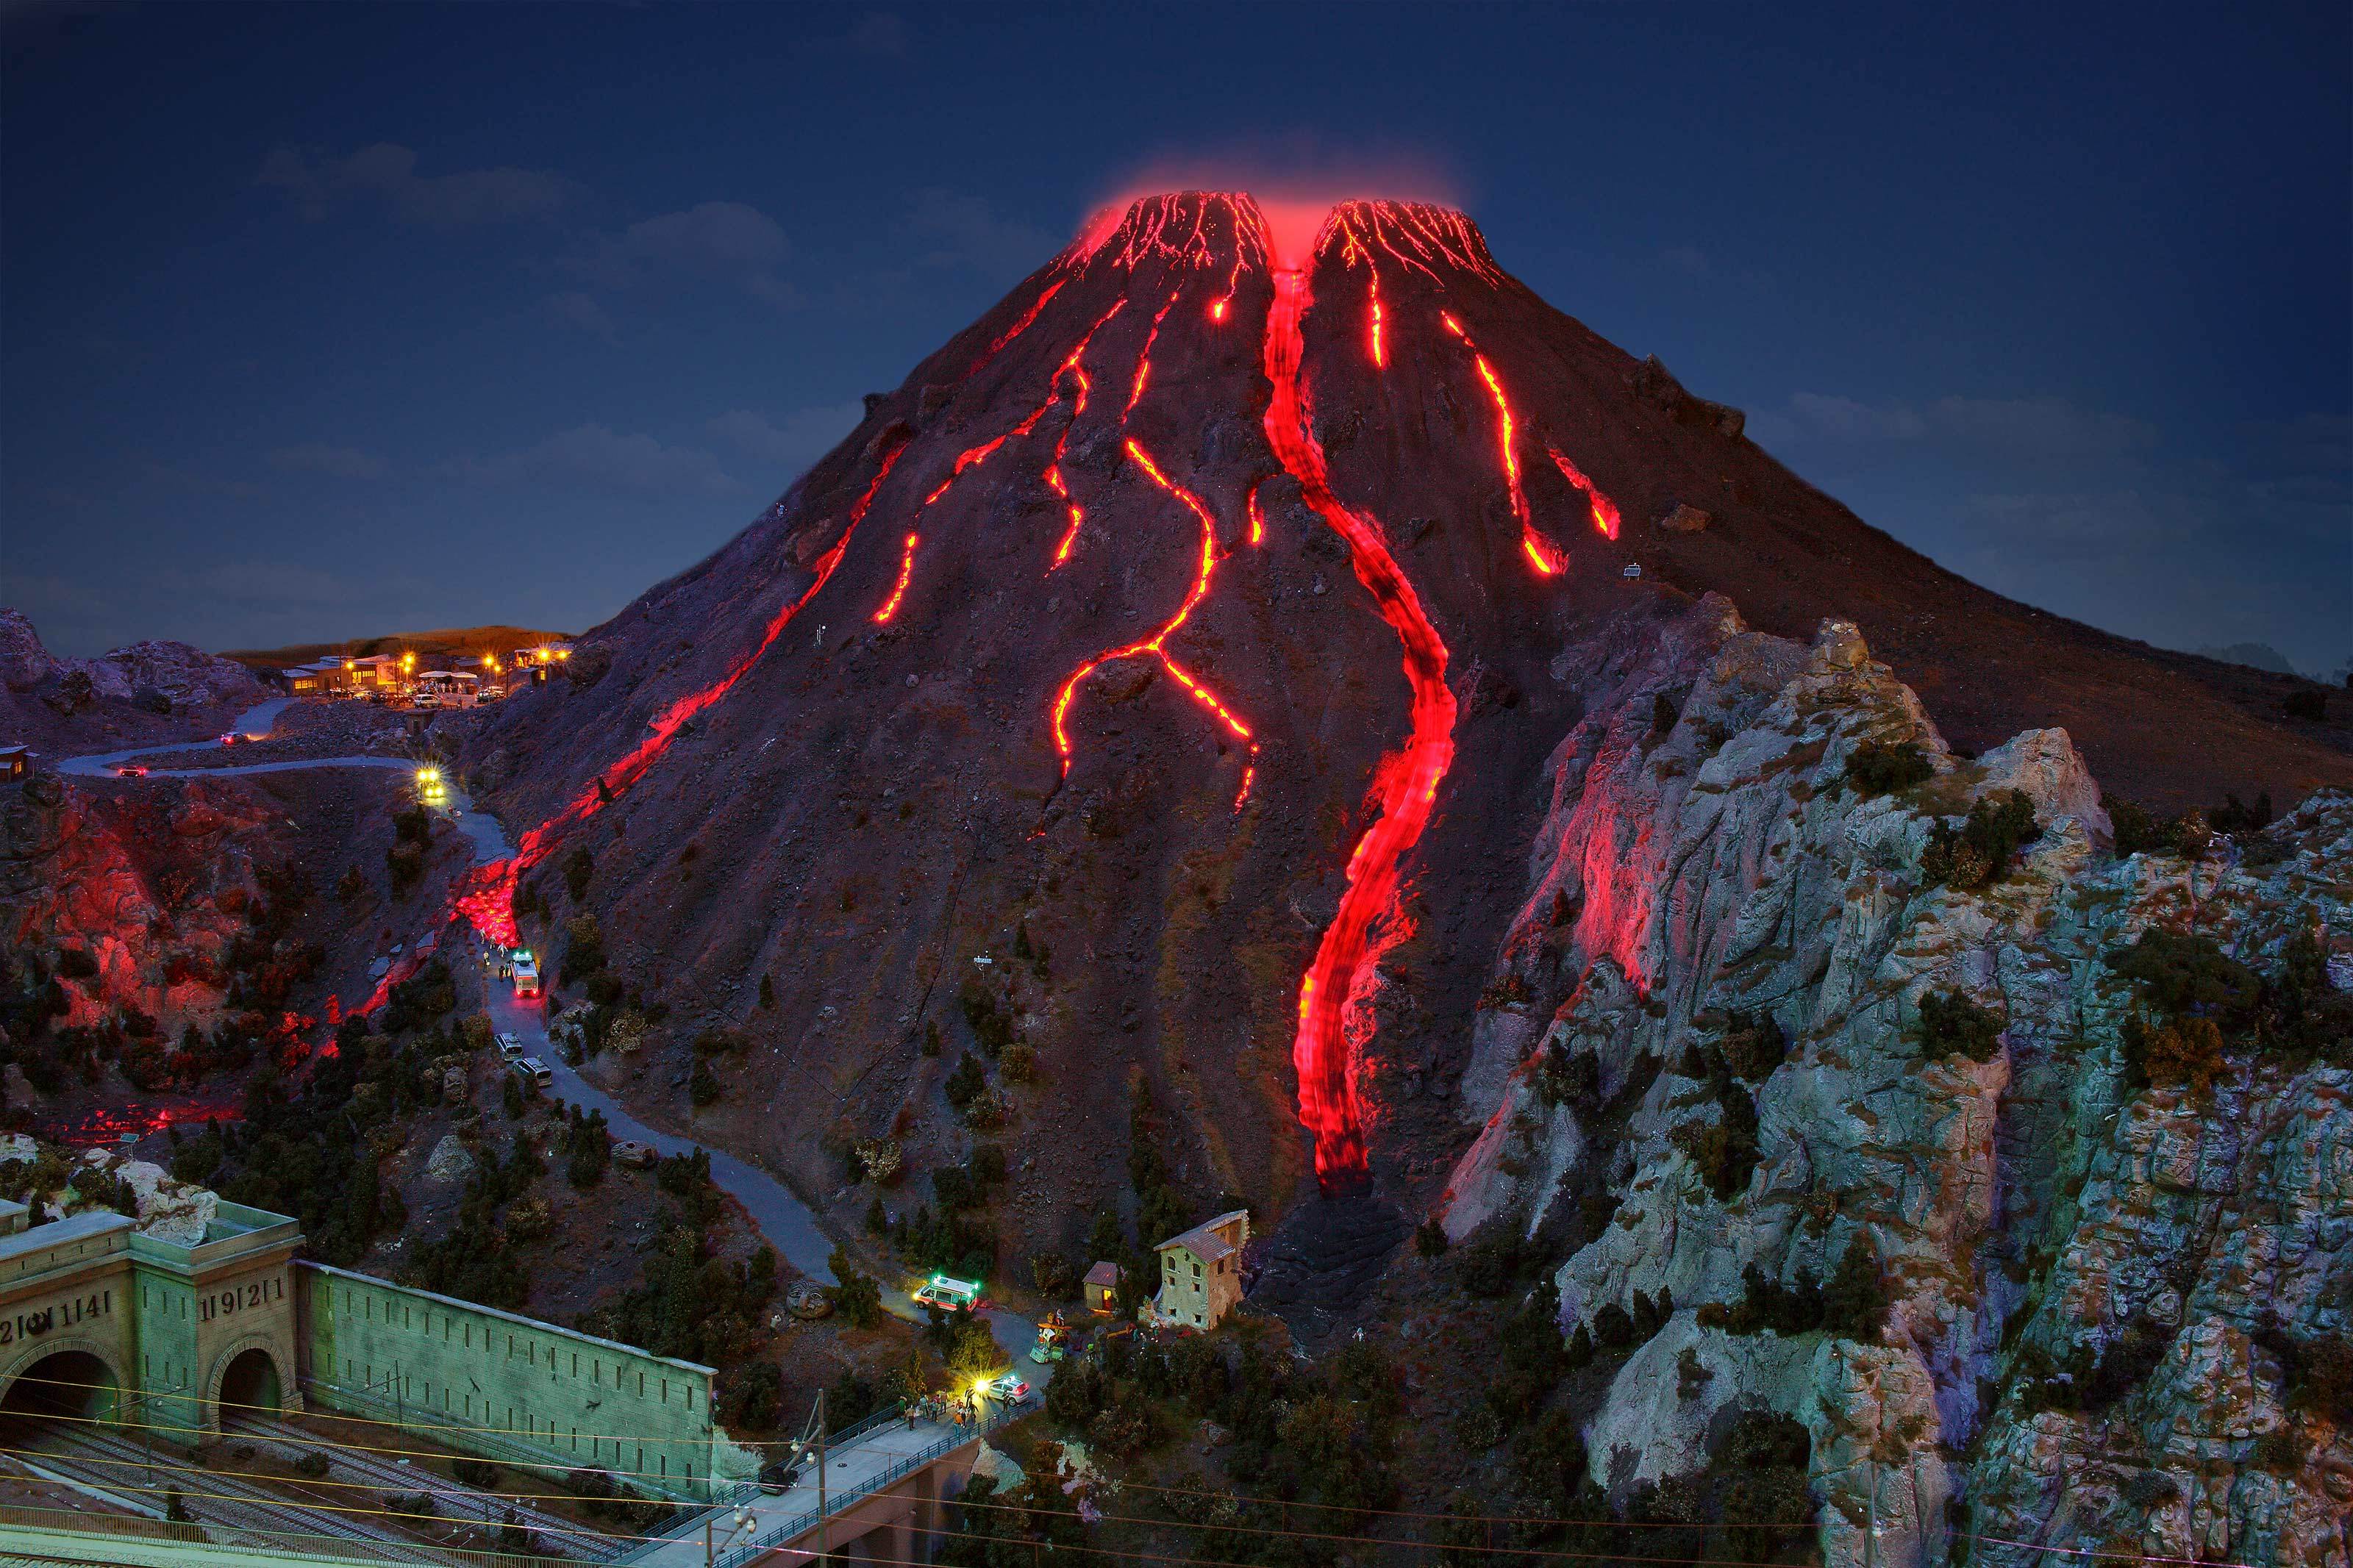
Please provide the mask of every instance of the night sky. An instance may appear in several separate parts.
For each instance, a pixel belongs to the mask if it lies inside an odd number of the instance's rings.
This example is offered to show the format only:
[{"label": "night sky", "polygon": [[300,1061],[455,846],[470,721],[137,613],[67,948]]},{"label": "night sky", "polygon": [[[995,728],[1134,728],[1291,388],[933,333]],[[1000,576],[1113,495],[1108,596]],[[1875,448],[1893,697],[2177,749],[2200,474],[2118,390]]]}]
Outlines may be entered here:
[{"label": "night sky", "polygon": [[0,99],[0,593],[67,653],[162,635],[226,648],[498,621],[581,630],[728,538],[856,421],[860,394],[887,387],[1062,245],[1090,207],[1143,181],[1444,196],[1473,214],[1505,268],[1635,355],[1656,353],[1698,395],[1746,407],[1759,442],[1873,523],[1995,590],[2167,647],[2266,642],[2315,673],[2353,656],[2353,33],[2344,5],[2094,8],[1642,5],[860,10],[776,5],[57,5],[9,13]]}]

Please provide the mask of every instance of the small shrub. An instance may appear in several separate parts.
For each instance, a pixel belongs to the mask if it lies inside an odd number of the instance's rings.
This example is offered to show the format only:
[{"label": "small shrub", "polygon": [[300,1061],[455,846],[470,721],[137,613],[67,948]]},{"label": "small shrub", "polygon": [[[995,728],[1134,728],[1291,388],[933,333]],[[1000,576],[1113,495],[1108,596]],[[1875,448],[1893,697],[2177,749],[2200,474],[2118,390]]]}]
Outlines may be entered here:
[{"label": "small shrub", "polygon": [[1958,1055],[1978,1062],[1990,1061],[2000,1052],[2003,1021],[2000,1016],[1978,1005],[1959,992],[1926,993],[1920,997],[1916,1035],[1926,1060],[1940,1061]]},{"label": "small shrub", "polygon": [[2242,804],[2235,793],[2226,792],[2224,804],[2207,812],[2208,826],[2216,833],[2232,835],[2258,832],[2270,826],[2275,816],[2268,791],[2259,792],[2253,805]]},{"label": "small shrub", "polygon": [[1052,1300],[1068,1300],[1076,1297],[1081,1280],[1080,1271],[1066,1256],[1057,1251],[1046,1251],[1031,1256],[1029,1263],[1034,1287],[1041,1296]]},{"label": "small shrub", "polygon": [[844,1249],[835,1247],[828,1261],[837,1282],[824,1292],[837,1313],[850,1326],[861,1329],[872,1327],[881,1320],[883,1310],[879,1285],[858,1270]]},{"label": "small shrub", "polygon": [[2316,689],[2291,693],[2283,698],[2282,706],[2285,716],[2291,719],[2317,723],[2325,721],[2327,715],[2327,692]]},{"label": "small shrub", "polygon": [[723,1088],[720,1080],[707,1059],[698,1058],[694,1065],[690,1077],[689,1091],[691,1103],[698,1107],[706,1106],[714,1102],[722,1097]]},{"label": "small shrub", "polygon": [[952,1070],[943,1084],[943,1091],[951,1105],[960,1112],[968,1110],[987,1090],[987,1072],[977,1058],[967,1052],[962,1056],[955,1068]]},{"label": "small shrub", "polygon": [[1975,802],[1959,829],[1940,822],[1934,826],[1921,863],[1926,879],[1966,891],[1978,890],[2002,879],[2017,848],[2041,836],[2031,797],[2013,788],[1998,802],[1983,797]]},{"label": "small shrub", "polygon": [[2124,1058],[2135,1079],[2155,1086],[2188,1088],[2201,1100],[2211,1095],[2214,1082],[2228,1071],[2223,1039],[2219,1027],[2211,1018],[2189,1016],[2156,1024],[2140,1017],[2126,1019],[2121,1035]]},{"label": "small shrub", "polygon": [[2234,1026],[2252,1013],[2262,996],[2262,983],[2253,971],[2224,954],[2211,938],[2201,934],[2182,935],[2154,927],[2143,932],[2131,947],[2109,950],[2104,960],[2112,973],[2138,984],[2142,1000],[2170,1017],[2194,1012]]},{"label": "small shrub", "polygon": [[1844,777],[1863,797],[1876,797],[1911,788],[1935,776],[1935,765],[1915,742],[1887,743],[1867,740],[1857,746],[1847,761]]},{"label": "small shrub", "polygon": [[1867,1237],[1860,1235],[1851,1239],[1822,1294],[1824,1328],[1834,1335],[1864,1342],[1878,1342],[1894,1300],[1876,1248]]},{"label": "small shrub", "polygon": [[1751,1082],[1762,1082],[1787,1057],[1789,1045],[1778,1021],[1768,1013],[1758,1016],[1739,1012],[1731,1013],[1720,1047],[1725,1065],[1734,1077]]},{"label": "small shrub", "polygon": [[1442,1224],[1436,1215],[1430,1215],[1419,1226],[1414,1234],[1414,1244],[1417,1254],[1425,1258],[1434,1259],[1444,1255],[1450,1247],[1449,1238]]},{"label": "small shrub", "polygon": [[2194,826],[2183,816],[2162,817],[2132,801],[2114,796],[2105,802],[2113,829],[2113,851],[2119,859],[2141,853],[2193,853],[2188,838]]}]

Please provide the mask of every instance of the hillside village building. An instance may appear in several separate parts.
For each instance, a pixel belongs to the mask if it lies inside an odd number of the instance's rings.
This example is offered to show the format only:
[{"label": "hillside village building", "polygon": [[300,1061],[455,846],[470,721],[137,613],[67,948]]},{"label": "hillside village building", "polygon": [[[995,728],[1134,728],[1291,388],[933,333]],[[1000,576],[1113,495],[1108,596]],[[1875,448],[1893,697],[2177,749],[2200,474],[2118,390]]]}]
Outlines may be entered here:
[{"label": "hillside village building", "polygon": [[1250,1217],[1247,1209],[1228,1212],[1158,1245],[1162,1283],[1149,1308],[1152,1321],[1160,1325],[1206,1330],[1214,1327],[1241,1300],[1240,1254],[1250,1238]]}]

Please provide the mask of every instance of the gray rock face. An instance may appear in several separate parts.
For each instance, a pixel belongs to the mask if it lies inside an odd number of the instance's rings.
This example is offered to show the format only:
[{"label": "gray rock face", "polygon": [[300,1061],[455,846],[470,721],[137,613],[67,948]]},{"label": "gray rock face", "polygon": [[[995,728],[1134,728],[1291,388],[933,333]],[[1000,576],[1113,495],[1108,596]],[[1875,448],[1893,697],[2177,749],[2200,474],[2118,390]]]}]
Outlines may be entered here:
[{"label": "gray rock face", "polygon": [[152,640],[131,645],[95,658],[58,658],[47,651],[31,622],[18,611],[0,606],[0,684],[16,692],[43,691],[43,700],[68,715],[100,698],[134,702],[150,711],[169,712],[175,707],[204,707],[214,704],[246,706],[264,700],[269,692],[245,667],[181,642]]},{"label": "gray rock face", "polygon": [[[2274,830],[2285,858],[2263,868],[2147,855],[2116,862],[2098,789],[2063,731],[2031,731],[1972,762],[1951,756],[1916,700],[1845,623],[1825,621],[1811,648],[1746,631],[1728,605],[1711,597],[1680,621],[1591,649],[1585,719],[1554,753],[1555,795],[1530,856],[1528,898],[1504,942],[1496,978],[1539,1000],[1532,1015],[1482,1013],[1460,1105],[1482,1129],[1450,1183],[1449,1235],[1509,1223],[1535,1237],[1569,1190],[1603,1180],[1616,1213],[1558,1263],[1564,1332],[1606,1307],[1671,1293],[1674,1314],[1624,1367],[1587,1433],[1594,1479],[1612,1488],[1699,1469],[1712,1423],[1728,1407],[1777,1409],[1810,1428],[1826,1562],[1898,1568],[1969,1556],[2029,1568],[2040,1546],[2257,1563],[2346,1563],[2353,1432],[2284,1405],[2275,1336],[2321,1343],[2353,1331],[2353,1072],[2325,1065],[2237,1059],[2210,1102],[2129,1082],[2120,1044],[2129,993],[2103,958],[2152,926],[2202,931],[2262,972],[2287,937],[2353,900],[2353,796],[2320,794]],[[1743,1299],[1745,1269],[1786,1285],[1829,1278],[1851,1244],[1877,1251],[1895,1296],[1883,1342],[1726,1331],[1720,1310]],[[1788,1055],[1755,1083],[1756,1161],[1729,1196],[1691,1152],[1725,1113],[1706,1085],[1676,1070],[1691,1047],[1718,1047],[1737,1014],[1778,1024]],[[1919,868],[1932,826],[2016,789],[2031,800],[2041,831],[2001,879],[1976,893],[1929,884]],[[2094,1363],[2129,1331],[2163,1347],[2147,1374],[2095,1415],[2048,1408],[2048,1371]],[[2006,1020],[1992,1059],[1926,1059],[1917,1037],[1921,996],[1956,992]],[[1935,772],[1913,789],[1870,798],[1844,779],[1847,760],[1862,742],[1916,743]],[[1603,1101],[1652,1071],[1606,1163],[1563,1082],[1586,1082]]]},{"label": "gray rock face", "polygon": [[454,1133],[447,1133],[438,1142],[427,1162],[427,1175],[434,1181],[451,1184],[462,1182],[472,1173],[476,1166],[476,1159]]}]

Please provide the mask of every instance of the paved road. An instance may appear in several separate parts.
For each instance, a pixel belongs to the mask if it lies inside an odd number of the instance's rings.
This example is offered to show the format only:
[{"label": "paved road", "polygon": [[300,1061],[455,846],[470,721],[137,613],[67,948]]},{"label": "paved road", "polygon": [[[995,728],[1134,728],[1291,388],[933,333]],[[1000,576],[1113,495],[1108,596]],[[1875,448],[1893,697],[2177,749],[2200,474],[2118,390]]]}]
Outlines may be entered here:
[{"label": "paved road", "polygon": [[[800,1272],[824,1284],[836,1282],[828,1261],[833,1246],[807,1205],[767,1172],[723,1150],[710,1149],[713,1183],[741,1203],[765,1239]],[[664,1154],[682,1154],[708,1145],[650,1129],[565,1063],[547,1037],[543,1003],[521,1000],[493,978],[484,987],[495,1028],[514,1033],[552,1070],[557,1094],[567,1102],[602,1111],[615,1137],[647,1142]],[[449,788],[449,811],[479,865],[511,857],[515,849],[502,825],[488,813],[476,811],[463,792]],[[1040,1391],[1051,1378],[1052,1367],[1028,1359],[1036,1341],[1036,1321],[1004,1308],[985,1313],[995,1337],[1022,1375]],[[338,767],[413,768],[413,759],[355,755],[200,769],[153,769],[151,777],[236,775]],[[79,776],[107,776],[123,760],[213,746],[216,742],[199,741],[64,759],[58,771]],[[291,699],[275,699],[240,714],[232,729],[252,740],[265,739]],[[916,1323],[925,1320],[905,1291],[885,1284],[882,1305],[894,1315]],[[469,961],[480,952],[478,933],[465,942],[444,945],[444,962]]]}]

